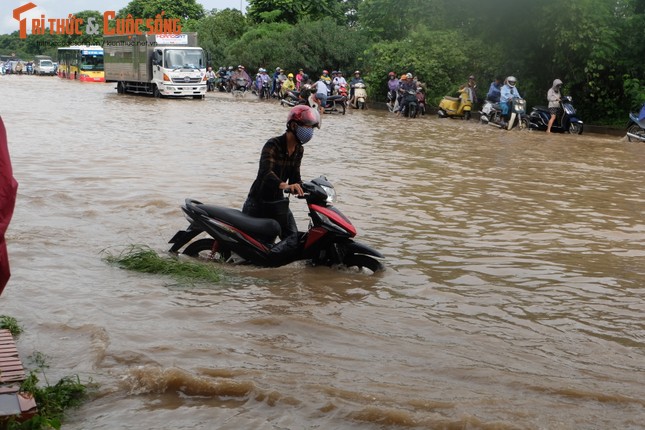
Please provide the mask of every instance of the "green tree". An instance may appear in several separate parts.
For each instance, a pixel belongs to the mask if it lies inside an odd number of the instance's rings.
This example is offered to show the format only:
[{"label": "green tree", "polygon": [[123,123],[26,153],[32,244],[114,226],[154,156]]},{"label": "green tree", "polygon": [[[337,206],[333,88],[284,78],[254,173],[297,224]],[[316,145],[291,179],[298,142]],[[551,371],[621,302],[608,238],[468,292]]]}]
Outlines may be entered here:
[{"label": "green tree", "polygon": [[157,14],[164,12],[164,18],[181,18],[182,26],[191,25],[191,21],[197,21],[205,16],[205,12],[203,6],[194,0],[132,0],[127,6],[119,11],[117,16],[124,18],[129,14],[134,18],[155,18]]},{"label": "green tree", "polygon": [[249,4],[247,10],[248,18],[257,23],[284,22],[294,24],[305,18],[315,21],[326,17],[331,18],[336,22],[343,23],[347,22],[346,12],[357,2],[348,3],[342,0],[318,0],[314,1],[308,0],[249,0]]},{"label": "green tree", "polygon": [[[366,63],[370,65],[365,78],[372,98],[384,100],[387,90],[387,76],[390,71],[394,71],[398,76],[404,73],[410,72],[424,84],[428,103],[438,105],[439,100],[445,95],[454,93],[459,85],[464,83],[468,75],[472,73],[475,66],[484,62],[476,53],[484,51],[482,44],[477,40],[464,39],[460,30],[440,31],[421,30],[410,33],[406,40],[375,43],[367,52]],[[454,40],[463,41],[455,45]],[[420,45],[425,48],[419,50]]]},{"label": "green tree", "polygon": [[263,66],[269,70],[279,67],[294,73],[301,67],[313,78],[317,77],[323,69],[353,70],[362,66],[362,53],[368,47],[367,40],[361,33],[337,24],[330,17],[316,21],[301,21],[293,26],[286,23],[263,23],[250,28],[239,40],[232,44],[227,53],[227,61],[231,63],[244,64],[250,71]]},{"label": "green tree", "polygon": [[[286,42],[286,33],[290,31],[291,27],[288,23],[263,23],[252,28],[243,34],[241,38],[232,44],[227,51],[227,58],[229,63],[243,64],[250,73],[260,67],[272,67],[271,64],[278,64],[288,58],[292,50]],[[283,65],[280,67],[287,67]]]},{"label": "green tree", "polygon": [[442,4],[437,0],[363,0],[358,6],[359,25],[369,32],[374,39],[393,40],[400,40],[406,37],[410,31],[420,27],[425,28],[437,28],[442,14],[441,8]]},{"label": "green tree", "polygon": [[248,28],[246,17],[238,10],[232,9],[226,9],[222,11],[215,10],[210,12],[209,15],[201,19],[197,24],[197,29],[200,45],[205,49],[209,56],[209,63],[215,67],[223,65],[227,61],[226,53],[230,46],[244,34]]}]

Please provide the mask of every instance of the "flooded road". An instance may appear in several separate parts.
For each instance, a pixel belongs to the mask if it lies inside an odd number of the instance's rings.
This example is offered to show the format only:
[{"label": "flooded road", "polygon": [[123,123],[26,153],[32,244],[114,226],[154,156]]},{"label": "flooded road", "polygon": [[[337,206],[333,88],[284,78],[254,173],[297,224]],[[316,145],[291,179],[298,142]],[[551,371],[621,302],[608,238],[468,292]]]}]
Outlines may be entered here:
[{"label": "flooded road", "polygon": [[[1,113],[7,129],[15,178],[20,182],[15,212],[7,237],[13,275],[0,300],[0,313],[16,317],[25,330],[18,343],[22,358],[36,350],[48,355],[48,381],[72,374],[100,383],[97,396],[70,415],[63,429],[643,429],[645,415],[645,146],[606,135],[548,135],[536,132],[506,132],[476,123],[428,117],[408,121],[378,110],[324,116],[323,125],[306,147],[302,170],[304,179],[325,174],[337,189],[339,208],[356,224],[359,239],[385,254],[386,271],[376,277],[295,263],[281,268],[226,267],[226,278],[219,284],[182,285],[167,277],[129,272],[106,264],[105,251],[117,253],[131,244],[144,244],[163,254],[172,235],[187,224],[179,207],[187,196],[214,204],[240,207],[255,176],[261,147],[269,137],[282,133],[288,109],[274,103],[209,94],[205,100],[167,100],[116,94],[111,84],[83,84],[39,77],[5,76],[0,78]],[[292,200],[291,208],[301,229],[308,225],[305,203]]]}]

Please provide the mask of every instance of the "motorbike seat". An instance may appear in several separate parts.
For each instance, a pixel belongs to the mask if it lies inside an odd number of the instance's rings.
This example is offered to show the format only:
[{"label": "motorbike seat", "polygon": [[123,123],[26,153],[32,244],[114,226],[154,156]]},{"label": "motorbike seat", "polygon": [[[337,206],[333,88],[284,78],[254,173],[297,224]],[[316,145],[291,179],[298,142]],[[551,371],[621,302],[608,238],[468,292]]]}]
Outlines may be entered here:
[{"label": "motorbike seat", "polygon": [[540,111],[544,111],[548,112],[549,111],[548,107],[544,106],[535,106],[534,105],[533,110]]},{"label": "motorbike seat", "polygon": [[638,113],[630,113],[629,116],[631,121],[638,125],[640,127],[644,129],[645,129],[645,118],[641,120],[638,119],[639,115]]},{"label": "motorbike seat", "polygon": [[206,212],[210,217],[219,219],[236,227],[244,232],[253,236],[259,236],[265,238],[274,238],[280,235],[281,231],[280,224],[275,220],[271,218],[261,218],[253,217],[244,213],[239,210],[225,207],[203,204],[195,205]]},{"label": "motorbike seat", "polygon": [[444,96],[444,99],[452,101],[456,101],[459,102],[460,100],[460,98],[456,97],[448,96]]},{"label": "motorbike seat", "polygon": [[328,96],[327,100],[330,101],[341,101],[345,99],[345,96],[339,95],[331,95],[333,96]]}]

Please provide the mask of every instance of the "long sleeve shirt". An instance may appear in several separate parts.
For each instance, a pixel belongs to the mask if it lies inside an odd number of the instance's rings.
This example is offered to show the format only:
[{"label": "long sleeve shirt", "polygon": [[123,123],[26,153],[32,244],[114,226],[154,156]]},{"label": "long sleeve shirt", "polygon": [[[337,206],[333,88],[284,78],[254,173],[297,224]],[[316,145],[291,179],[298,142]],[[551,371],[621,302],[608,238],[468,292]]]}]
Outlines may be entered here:
[{"label": "long sleeve shirt", "polygon": [[278,188],[283,181],[291,184],[302,183],[300,171],[301,162],[304,154],[304,149],[302,145],[298,145],[293,153],[294,154],[288,155],[286,133],[280,136],[269,139],[265,144],[262,150],[257,177],[253,183],[248,195],[249,197],[258,201],[275,201],[283,198],[283,191]]},{"label": "long sleeve shirt", "polygon": [[508,85],[504,85],[501,89],[501,93],[500,102],[503,103],[511,101],[514,98],[521,98],[519,92],[516,87],[512,87]]}]

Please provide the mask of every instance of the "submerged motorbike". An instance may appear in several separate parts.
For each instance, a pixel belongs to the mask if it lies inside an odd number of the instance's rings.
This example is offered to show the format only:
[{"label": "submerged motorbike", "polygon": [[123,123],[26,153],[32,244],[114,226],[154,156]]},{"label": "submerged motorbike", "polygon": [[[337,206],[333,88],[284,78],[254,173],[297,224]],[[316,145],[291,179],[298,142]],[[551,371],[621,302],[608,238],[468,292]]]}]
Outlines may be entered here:
[{"label": "submerged motorbike", "polygon": [[387,94],[387,100],[386,104],[389,111],[392,112],[397,112],[398,110],[397,94],[395,90],[389,90]]},{"label": "submerged motorbike", "polygon": [[[385,268],[381,262],[383,255],[368,246],[355,241],[356,229],[348,219],[332,203],[335,199],[336,194],[333,186],[323,175],[302,185],[309,211],[310,221],[307,232],[298,232],[297,240],[288,247],[281,246],[285,241],[275,243],[276,237],[280,235],[280,224],[272,218],[257,218],[247,215],[236,209],[204,204],[192,199],[186,199],[182,209],[189,224],[188,229],[178,231],[169,242],[173,244],[169,251],[178,254],[183,247],[182,254],[192,257],[234,264],[249,264],[265,267],[277,267],[301,260],[307,260],[313,265],[342,266],[378,272]],[[206,233],[209,237],[192,241],[202,233]]]},{"label": "submerged motorbike", "polygon": [[629,113],[629,121],[627,125],[627,137],[629,142],[636,141],[645,142],[645,106],[644,104],[639,114],[633,113]]},{"label": "submerged motorbike", "polygon": [[419,108],[417,96],[417,92],[414,90],[408,90],[403,94],[401,102],[402,108],[401,115],[407,117],[412,118],[416,118],[419,112]]},{"label": "submerged motorbike", "polygon": [[459,90],[459,97],[444,96],[439,105],[439,108],[437,113],[439,118],[462,118],[468,120],[471,118],[473,99],[470,88],[466,86]]},{"label": "submerged motorbike", "polygon": [[[575,109],[572,104],[572,97],[566,96],[560,100],[560,114],[556,118],[551,128],[551,132],[568,132],[572,134],[582,134],[583,130],[583,121],[577,118]],[[543,106],[537,106],[532,108],[532,112],[529,116],[530,128],[534,130],[546,131],[551,115],[547,107]]]},{"label": "submerged motorbike", "polygon": [[292,107],[301,104],[307,104],[307,100],[306,98],[310,92],[305,92],[306,90],[300,91],[302,92],[296,91],[287,91],[281,99],[279,103],[283,106],[286,105]]},{"label": "submerged motorbike", "polygon": [[[327,99],[326,103],[324,107],[324,113],[329,114],[340,114],[345,115],[346,111],[347,100],[345,96],[339,95],[329,95]],[[307,99],[307,104],[314,109],[318,109],[319,105],[319,101],[314,94],[310,94]]]},{"label": "submerged motorbike", "polygon": [[258,97],[261,99],[269,99],[270,97],[270,85],[269,81],[262,81],[261,84],[260,88],[258,90]]},{"label": "submerged motorbike", "polygon": [[353,88],[354,90],[351,106],[356,109],[366,109],[367,93],[365,84],[361,82],[354,84]]},{"label": "submerged motorbike", "polygon": [[245,95],[248,88],[248,83],[246,79],[242,78],[237,78],[235,82],[233,84],[232,93],[234,97],[242,97]]},{"label": "submerged motorbike", "polygon": [[486,100],[480,114],[480,121],[483,123],[509,130],[516,127],[520,130],[529,130],[530,124],[529,118],[526,114],[526,101],[522,98],[516,97],[512,99],[510,111],[510,117],[507,123],[502,114],[502,108],[499,103],[496,103]]}]

